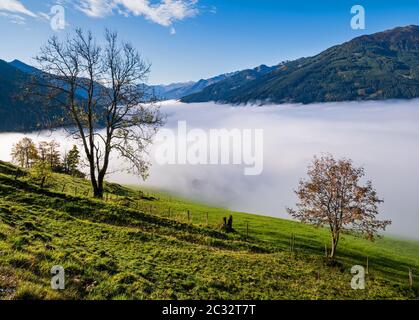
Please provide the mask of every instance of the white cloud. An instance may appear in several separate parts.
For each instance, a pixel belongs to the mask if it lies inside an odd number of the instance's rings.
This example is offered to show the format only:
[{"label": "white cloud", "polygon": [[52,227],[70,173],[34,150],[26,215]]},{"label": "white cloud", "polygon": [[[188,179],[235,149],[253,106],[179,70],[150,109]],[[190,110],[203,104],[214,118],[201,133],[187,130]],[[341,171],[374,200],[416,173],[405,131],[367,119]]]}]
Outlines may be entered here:
[{"label": "white cloud", "polygon": [[77,7],[82,12],[91,17],[103,17],[111,14],[116,11],[117,13],[126,15],[143,16],[147,19],[166,27],[171,26],[175,21],[179,21],[191,17],[196,16],[199,12],[197,5],[198,0],[163,0],[156,3],[152,3],[148,0],[79,0]]},{"label": "white cloud", "polygon": [[43,20],[46,21],[50,21],[50,17],[51,18],[47,13],[42,12],[38,12],[38,17]]},{"label": "white cloud", "polygon": [[36,17],[36,14],[26,8],[20,1],[16,0],[0,0],[0,11],[6,11],[18,14],[22,14],[33,17]]},{"label": "white cloud", "polygon": [[91,17],[102,17],[112,13],[113,9],[115,9],[115,1],[111,0],[80,0],[76,7],[81,11],[87,15]]},{"label": "white cloud", "polygon": [[0,10],[0,17],[4,17],[9,19],[12,23],[22,25],[24,25],[26,21],[25,18],[19,15],[7,13],[5,12],[1,12]]}]

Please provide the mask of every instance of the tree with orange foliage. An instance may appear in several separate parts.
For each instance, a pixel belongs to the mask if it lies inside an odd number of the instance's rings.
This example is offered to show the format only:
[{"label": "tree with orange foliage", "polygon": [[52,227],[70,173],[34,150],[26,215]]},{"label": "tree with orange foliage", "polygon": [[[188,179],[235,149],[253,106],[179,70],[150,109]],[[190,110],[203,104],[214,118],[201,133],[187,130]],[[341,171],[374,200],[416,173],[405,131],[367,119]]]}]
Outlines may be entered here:
[{"label": "tree with orange foliage", "polygon": [[309,179],[300,181],[298,188],[295,192],[299,200],[297,204],[297,210],[288,209],[289,214],[300,221],[318,226],[327,226],[331,230],[332,245],[330,255],[331,260],[335,257],[337,246],[339,242],[341,231],[345,228],[364,234],[369,239],[373,241],[377,234],[378,230],[384,230],[392,222],[388,220],[381,221],[376,219],[378,213],[378,204],[384,202],[377,195],[371,181],[367,181],[365,185],[361,185],[360,180],[365,176],[364,167],[354,167],[352,161],[348,159],[342,159],[336,160],[331,154],[326,154],[319,157],[315,157],[307,172]]}]

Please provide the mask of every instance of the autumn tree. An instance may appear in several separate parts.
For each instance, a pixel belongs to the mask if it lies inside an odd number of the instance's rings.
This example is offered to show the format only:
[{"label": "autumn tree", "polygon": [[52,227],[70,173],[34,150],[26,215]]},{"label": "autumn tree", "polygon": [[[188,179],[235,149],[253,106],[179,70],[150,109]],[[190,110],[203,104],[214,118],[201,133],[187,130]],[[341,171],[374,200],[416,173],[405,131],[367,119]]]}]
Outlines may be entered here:
[{"label": "autumn tree", "polygon": [[94,197],[103,198],[104,180],[108,171],[112,154],[124,158],[129,165],[127,169],[145,179],[148,174],[149,164],[145,151],[159,127],[164,123],[158,108],[145,90],[144,84],[150,71],[150,65],[143,60],[135,48],[127,42],[119,42],[117,34],[106,30],[104,41],[97,41],[90,32],[86,33],[78,28],[74,34],[61,41],[55,36],[49,39],[36,58],[38,65],[42,72],[37,75],[34,86],[29,91],[33,97],[41,97],[46,107],[59,112],[45,112],[55,116],[49,120],[51,127],[64,126],[73,138],[81,142],[88,166]]},{"label": "autumn tree", "polygon": [[299,200],[297,204],[297,210],[288,209],[289,214],[300,221],[318,226],[326,226],[330,228],[332,244],[330,258],[334,259],[341,232],[344,228],[364,234],[368,239],[373,240],[379,230],[383,230],[392,222],[387,220],[381,221],[376,218],[378,214],[378,204],[384,202],[377,195],[371,181],[367,181],[363,186],[360,180],[365,176],[364,167],[354,167],[352,160],[344,159],[336,160],[332,155],[327,154],[320,157],[315,157],[307,172],[308,176],[307,180],[302,179],[299,184],[299,188],[295,192]]},{"label": "autumn tree", "polygon": [[48,164],[51,169],[52,170],[56,170],[60,169],[61,165],[61,157],[59,149],[60,145],[59,143],[54,140],[50,141],[43,141],[38,144],[38,151],[39,159],[40,161],[48,163]]},{"label": "autumn tree", "polygon": [[42,190],[44,188],[46,184],[48,179],[52,176],[52,169],[48,161],[43,161],[39,159],[35,163],[31,169],[32,176],[39,181],[39,184]]},{"label": "autumn tree", "polygon": [[35,143],[29,138],[25,137],[18,142],[13,146],[11,154],[13,162],[19,166],[26,169],[31,167],[35,162],[38,158],[38,152]]}]

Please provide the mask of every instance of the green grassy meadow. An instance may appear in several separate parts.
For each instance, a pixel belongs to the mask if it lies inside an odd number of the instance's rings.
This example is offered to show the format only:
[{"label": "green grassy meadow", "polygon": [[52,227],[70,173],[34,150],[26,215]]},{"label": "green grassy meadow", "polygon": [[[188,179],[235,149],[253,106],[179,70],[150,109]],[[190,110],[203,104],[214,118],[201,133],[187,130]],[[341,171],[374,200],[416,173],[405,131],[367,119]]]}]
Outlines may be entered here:
[{"label": "green grassy meadow", "polygon": [[[88,181],[54,173],[44,190],[40,189],[39,184],[28,172],[16,178],[16,167],[0,161],[0,299],[279,299],[417,299],[419,291],[419,242],[388,237],[369,242],[354,235],[344,235],[339,245],[337,261],[332,263],[325,256],[325,244],[330,247],[329,234],[326,230],[287,220],[230,211],[193,202],[162,192],[108,183],[104,200],[92,199]],[[366,266],[368,258],[368,271],[365,290],[351,290],[351,267],[356,264]],[[57,291],[50,288],[51,277],[50,270],[53,265],[62,265],[66,272],[66,289]],[[220,228],[223,217],[233,216],[234,233],[226,234]],[[409,267],[413,272],[414,287],[409,287],[408,274]]]}]

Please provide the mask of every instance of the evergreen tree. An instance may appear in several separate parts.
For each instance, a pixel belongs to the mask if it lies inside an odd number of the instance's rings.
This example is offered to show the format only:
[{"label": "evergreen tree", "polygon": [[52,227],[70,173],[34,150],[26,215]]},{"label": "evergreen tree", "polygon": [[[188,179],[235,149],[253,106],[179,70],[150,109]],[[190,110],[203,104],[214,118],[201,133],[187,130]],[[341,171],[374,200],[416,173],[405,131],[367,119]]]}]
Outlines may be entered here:
[{"label": "evergreen tree", "polygon": [[64,168],[65,172],[72,175],[76,175],[78,172],[78,167],[80,163],[80,153],[76,145],[73,145],[72,149],[65,155],[64,160]]}]

